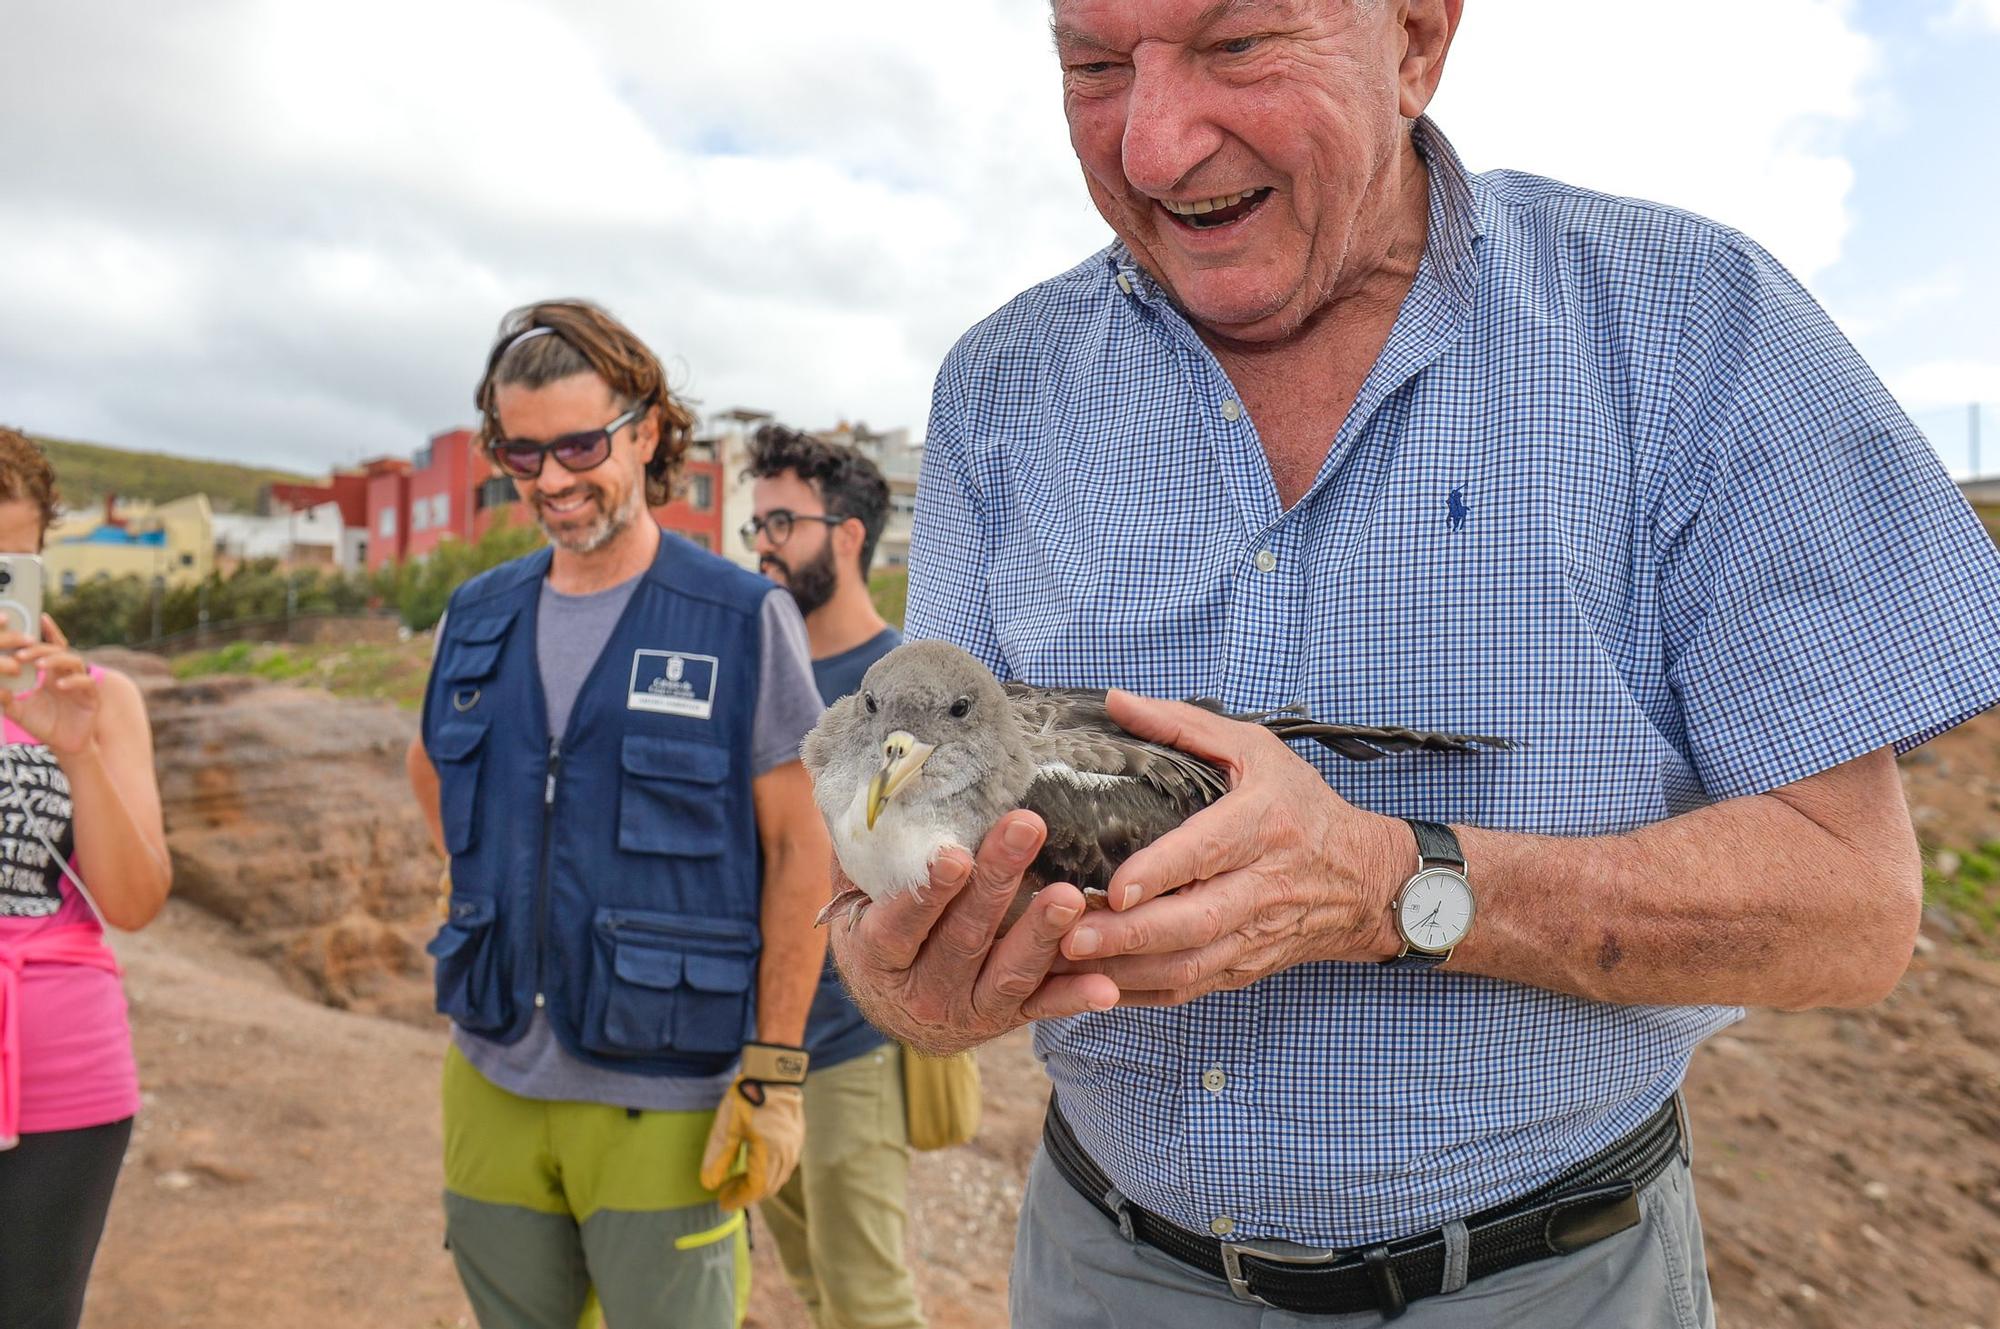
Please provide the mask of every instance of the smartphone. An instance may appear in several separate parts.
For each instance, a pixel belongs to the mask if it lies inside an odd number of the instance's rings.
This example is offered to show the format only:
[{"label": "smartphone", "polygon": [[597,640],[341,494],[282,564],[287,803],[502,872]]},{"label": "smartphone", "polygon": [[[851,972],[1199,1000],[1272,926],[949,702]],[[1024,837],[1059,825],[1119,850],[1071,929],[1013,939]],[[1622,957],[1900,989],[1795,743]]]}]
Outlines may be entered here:
[{"label": "smartphone", "polygon": [[[24,554],[0,554],[0,629],[21,633],[40,642],[44,592],[43,562],[39,556]],[[0,691],[19,691],[33,686],[35,670],[20,670],[11,653],[0,653]]]}]

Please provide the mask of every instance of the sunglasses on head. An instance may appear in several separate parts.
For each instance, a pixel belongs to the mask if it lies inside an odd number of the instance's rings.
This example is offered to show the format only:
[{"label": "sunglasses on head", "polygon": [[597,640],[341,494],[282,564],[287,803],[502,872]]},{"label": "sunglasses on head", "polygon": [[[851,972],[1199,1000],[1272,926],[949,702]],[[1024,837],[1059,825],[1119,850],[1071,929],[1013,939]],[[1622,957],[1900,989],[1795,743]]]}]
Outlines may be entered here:
[{"label": "sunglasses on head", "polygon": [[622,428],[642,419],[653,405],[653,397],[648,397],[600,429],[571,433],[546,442],[516,439],[503,439],[491,444],[491,455],[498,466],[510,476],[521,479],[534,479],[540,475],[546,458],[552,456],[564,469],[573,473],[588,471],[602,464],[610,455],[612,438]]}]

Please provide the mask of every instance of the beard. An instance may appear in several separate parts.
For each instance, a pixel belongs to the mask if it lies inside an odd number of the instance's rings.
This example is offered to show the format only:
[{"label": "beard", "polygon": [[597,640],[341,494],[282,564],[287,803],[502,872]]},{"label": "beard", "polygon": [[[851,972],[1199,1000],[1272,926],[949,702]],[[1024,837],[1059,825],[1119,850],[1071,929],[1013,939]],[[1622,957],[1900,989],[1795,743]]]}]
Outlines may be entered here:
[{"label": "beard", "polygon": [[574,554],[587,555],[602,549],[631,526],[643,509],[640,486],[629,486],[619,506],[614,510],[607,504],[604,490],[596,485],[581,482],[558,497],[566,498],[578,492],[584,493],[597,512],[595,518],[584,523],[559,526],[551,524],[544,512],[545,498],[538,492],[533,495],[531,503],[538,525],[551,542]]},{"label": "beard", "polygon": [[837,575],[833,558],[832,542],[828,539],[817,556],[794,569],[775,555],[766,554],[759,560],[759,570],[769,575],[774,568],[780,575],[773,578],[785,585],[797,604],[802,616],[808,616],[828,603],[837,589]]}]

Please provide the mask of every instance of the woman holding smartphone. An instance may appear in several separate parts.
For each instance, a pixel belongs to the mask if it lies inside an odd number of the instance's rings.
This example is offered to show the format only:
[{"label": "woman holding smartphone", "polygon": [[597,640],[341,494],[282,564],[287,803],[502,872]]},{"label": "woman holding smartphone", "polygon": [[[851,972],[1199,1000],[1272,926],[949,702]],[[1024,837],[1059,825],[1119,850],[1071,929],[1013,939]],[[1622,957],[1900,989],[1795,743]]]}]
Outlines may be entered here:
[{"label": "woman holding smartphone", "polygon": [[[0,732],[0,1325],[73,1329],[139,1101],[131,1038],[117,964],[104,940],[104,924],[135,931],[159,913],[171,881],[147,715],[135,684],[121,674],[86,665],[47,616],[41,616],[38,636],[0,627]],[[56,508],[55,474],[40,449],[18,432],[0,427],[0,554],[38,555]],[[0,562],[9,584],[0,590],[0,608],[39,575],[39,564]]]}]

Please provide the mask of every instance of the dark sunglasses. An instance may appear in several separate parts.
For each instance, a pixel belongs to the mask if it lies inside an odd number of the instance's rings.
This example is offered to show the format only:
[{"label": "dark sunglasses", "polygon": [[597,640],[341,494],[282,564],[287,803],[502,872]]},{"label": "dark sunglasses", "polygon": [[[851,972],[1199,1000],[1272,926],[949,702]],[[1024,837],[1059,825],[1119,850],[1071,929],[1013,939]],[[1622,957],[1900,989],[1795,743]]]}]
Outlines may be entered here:
[{"label": "dark sunglasses", "polygon": [[837,527],[851,518],[836,514],[797,514],[785,509],[775,509],[760,517],[754,516],[744,523],[739,532],[746,549],[754,552],[756,540],[760,532],[768,534],[772,546],[782,546],[793,533],[795,523],[805,521],[819,522],[831,527]]},{"label": "dark sunglasses", "polygon": [[546,456],[552,456],[565,470],[575,473],[588,471],[602,464],[610,455],[612,438],[622,428],[643,418],[654,403],[650,396],[600,429],[567,434],[545,443],[526,440],[499,440],[491,446],[493,460],[509,475],[521,479],[535,479],[541,474]]}]

